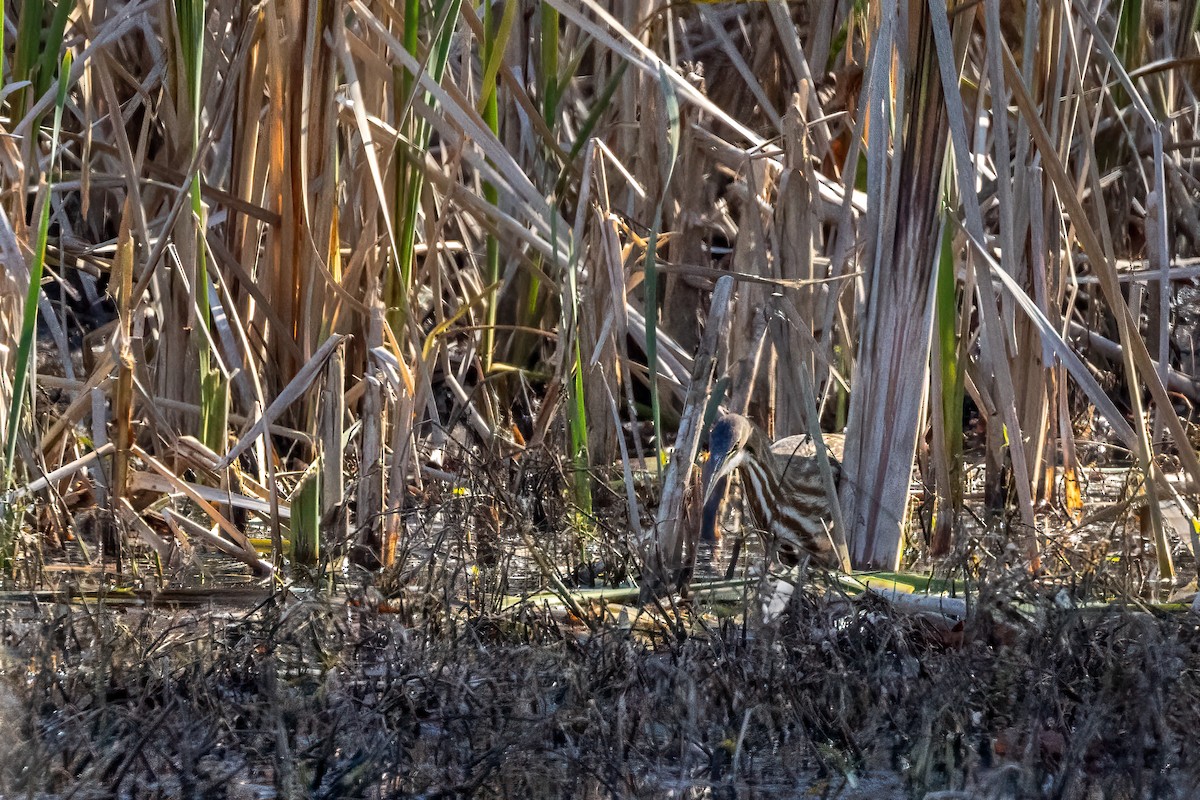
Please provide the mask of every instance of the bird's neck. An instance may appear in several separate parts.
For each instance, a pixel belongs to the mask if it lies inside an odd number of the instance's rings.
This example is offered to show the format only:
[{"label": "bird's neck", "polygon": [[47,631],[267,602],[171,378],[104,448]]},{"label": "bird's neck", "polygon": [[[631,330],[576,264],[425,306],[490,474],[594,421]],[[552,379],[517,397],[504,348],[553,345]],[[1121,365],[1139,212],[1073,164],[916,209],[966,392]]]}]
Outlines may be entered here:
[{"label": "bird's neck", "polygon": [[772,454],[770,445],[765,436],[758,428],[754,428],[747,443],[748,457],[742,462],[743,476],[751,485],[746,495],[752,516],[760,529],[765,530],[770,529],[781,489],[780,474]]}]

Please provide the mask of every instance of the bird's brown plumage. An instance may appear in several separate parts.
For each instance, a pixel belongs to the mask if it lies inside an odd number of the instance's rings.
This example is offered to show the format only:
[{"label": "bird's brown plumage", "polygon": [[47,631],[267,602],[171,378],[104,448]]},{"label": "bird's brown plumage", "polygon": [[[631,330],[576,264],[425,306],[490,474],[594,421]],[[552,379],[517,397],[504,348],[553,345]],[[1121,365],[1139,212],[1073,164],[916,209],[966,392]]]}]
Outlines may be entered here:
[{"label": "bird's brown plumage", "polygon": [[[710,455],[704,471],[704,486],[707,518],[715,521],[714,504],[720,502],[720,494],[714,491],[719,481],[735,471],[740,471],[746,506],[751,521],[762,536],[768,553],[775,553],[781,562],[790,567],[808,555],[815,564],[829,568],[839,567],[840,560],[828,531],[832,515],[814,444],[808,437],[792,436],[771,444],[760,429],[740,414],[725,414],[714,423],[710,436]],[[841,437],[825,436],[825,442],[836,484],[840,474]]]}]

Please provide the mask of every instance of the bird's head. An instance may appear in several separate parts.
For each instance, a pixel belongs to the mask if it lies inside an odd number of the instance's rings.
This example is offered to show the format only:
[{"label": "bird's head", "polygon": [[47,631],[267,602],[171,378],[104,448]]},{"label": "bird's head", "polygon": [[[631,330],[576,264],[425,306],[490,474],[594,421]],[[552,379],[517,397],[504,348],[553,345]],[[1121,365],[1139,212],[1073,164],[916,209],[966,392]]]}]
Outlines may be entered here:
[{"label": "bird's head", "polygon": [[709,457],[703,469],[702,480],[704,495],[704,503],[708,502],[715,488],[721,480],[729,475],[743,463],[748,453],[753,455],[757,445],[754,427],[749,420],[739,414],[725,414],[714,422],[709,435]]}]

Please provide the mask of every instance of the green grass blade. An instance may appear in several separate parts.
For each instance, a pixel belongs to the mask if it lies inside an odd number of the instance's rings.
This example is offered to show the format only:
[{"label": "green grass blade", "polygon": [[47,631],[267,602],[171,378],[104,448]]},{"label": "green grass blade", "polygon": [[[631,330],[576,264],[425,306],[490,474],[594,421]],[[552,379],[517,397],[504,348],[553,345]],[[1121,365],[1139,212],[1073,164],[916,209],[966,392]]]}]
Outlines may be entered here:
[{"label": "green grass blade", "polygon": [[[579,339],[580,296],[578,279],[580,264],[579,249],[574,249],[569,260],[566,276],[570,317],[563,326],[564,331],[569,330],[571,338],[571,364],[569,380],[567,384],[567,422],[570,456],[573,472],[572,488],[576,507],[580,518],[576,522],[578,528],[590,527],[593,513],[591,489],[590,461],[585,396],[583,360]],[[553,241],[559,241],[555,235]]]},{"label": "green grass blade", "polygon": [[[494,18],[493,5],[485,2],[483,19],[485,36],[482,44],[485,68],[481,83],[482,103],[482,116],[488,129],[499,139],[499,110],[497,78],[507,43],[516,15],[517,3],[505,3],[504,13],[498,23]],[[495,354],[495,327],[497,320],[497,290],[493,289],[486,298],[485,325],[482,338],[482,359],[485,373],[490,373]],[[495,236],[488,233],[485,244],[485,282],[489,285],[495,285],[500,279],[500,264],[499,243]],[[499,191],[490,183],[484,182],[483,193],[488,204],[494,207],[499,204]]]},{"label": "green grass blade", "polygon": [[657,452],[656,465],[661,469],[665,455],[661,408],[658,386],[658,354],[657,349],[658,295],[657,245],[662,224],[663,210],[678,153],[680,134],[679,103],[673,87],[660,64],[659,71],[659,81],[667,117],[667,158],[659,165],[662,179],[661,194],[656,205],[652,226],[649,234],[645,263],[645,288],[646,346],[650,383],[651,409]]},{"label": "green grass blade", "polygon": [[[34,71],[41,48],[41,37],[44,3],[39,0],[29,0],[20,7],[16,39],[12,65],[12,82],[17,83],[35,78]],[[28,87],[17,92],[13,99],[13,118],[18,119],[24,116],[33,95],[33,87]]]},{"label": "green grass blade", "polygon": [[561,196],[565,191],[572,167],[601,119],[610,106],[613,98],[628,67],[628,61],[621,61],[590,109],[580,128],[559,175],[555,188],[555,195]]},{"label": "green grass blade", "polygon": [[963,465],[962,418],[965,387],[965,372],[960,366],[959,357],[960,353],[957,278],[951,225],[944,223],[936,280],[935,299],[935,345],[938,349],[937,365],[940,370],[942,421],[948,461],[948,487],[951,503],[950,509],[944,509],[953,514],[961,509],[963,500],[962,477]]},{"label": "green grass blade", "polygon": [[[227,449],[229,392],[228,382],[216,364],[210,349],[212,337],[206,334],[212,326],[209,292],[212,282],[208,274],[206,248],[204,239],[206,228],[206,210],[202,199],[199,175],[191,175],[190,197],[195,239],[195,261],[192,274],[192,283],[198,315],[198,324],[204,326],[205,331],[194,331],[200,382],[200,408],[199,437],[206,446],[219,453]],[[181,53],[186,84],[192,153],[199,147],[202,118],[202,81],[204,66],[205,0],[176,0],[175,6]]]},{"label": "green grass blade", "polygon": [[33,96],[35,100],[39,98],[49,90],[54,80],[56,67],[59,63],[59,48],[64,40],[67,21],[75,4],[74,0],[61,0],[56,7],[49,26],[43,35],[44,46],[39,57],[36,76],[34,81],[35,91]]},{"label": "green grass blade", "polygon": [[[393,69],[393,103],[397,116],[397,129],[407,132],[407,141],[401,140],[395,147],[401,164],[396,171],[395,202],[398,213],[394,214],[395,239],[397,248],[397,262],[394,270],[388,272],[385,289],[385,301],[389,309],[388,319],[394,331],[399,331],[404,325],[414,262],[417,223],[424,184],[423,174],[416,162],[424,157],[429,137],[429,128],[425,120],[411,114],[411,102],[417,86],[416,78],[400,67]],[[437,11],[440,21],[434,36],[433,55],[429,70],[434,80],[440,82],[444,74],[462,0],[451,0]],[[415,59],[420,60],[420,5],[418,0],[406,0],[404,15],[403,46]],[[426,92],[422,98],[431,109],[436,103]],[[401,116],[413,117],[406,122]]]},{"label": "green grass blade", "polygon": [[320,457],[310,467],[302,477],[293,497],[291,505],[290,538],[292,549],[292,559],[295,564],[312,567],[317,565],[320,557],[320,502],[321,472]]},{"label": "green grass blade", "polygon": [[561,93],[560,83],[558,74],[559,66],[559,25],[560,19],[558,11],[547,3],[543,3],[541,10],[540,56],[542,83],[542,104],[543,118],[549,128],[553,131],[555,118]]},{"label": "green grass blade", "polygon": [[6,480],[12,479],[20,422],[26,399],[26,385],[28,380],[38,317],[38,302],[44,268],[49,226],[53,172],[58,153],[63,111],[65,105],[73,60],[71,52],[67,51],[61,62],[51,141],[51,163],[46,177],[47,189],[39,216],[33,257],[30,267],[29,285],[26,297],[15,365],[12,396],[8,418],[5,464]]}]

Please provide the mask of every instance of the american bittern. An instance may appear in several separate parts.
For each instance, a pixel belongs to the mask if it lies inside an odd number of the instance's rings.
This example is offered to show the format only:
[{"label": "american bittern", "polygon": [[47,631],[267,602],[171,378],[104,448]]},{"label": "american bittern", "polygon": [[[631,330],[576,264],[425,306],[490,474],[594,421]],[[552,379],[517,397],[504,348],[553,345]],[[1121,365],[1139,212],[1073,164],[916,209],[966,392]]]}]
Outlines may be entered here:
[{"label": "american bittern", "polygon": [[[762,536],[768,555],[775,554],[785,566],[792,566],[808,555],[814,564],[833,569],[841,563],[829,531],[831,514],[828,496],[817,458],[814,444],[805,436],[791,436],[771,444],[761,430],[742,415],[727,414],[715,421],[710,434],[710,455],[703,472],[706,525],[715,525],[716,509],[724,494],[715,490],[722,480],[740,468],[746,507],[752,522]],[[840,437],[825,437],[836,484],[840,477]]]}]

